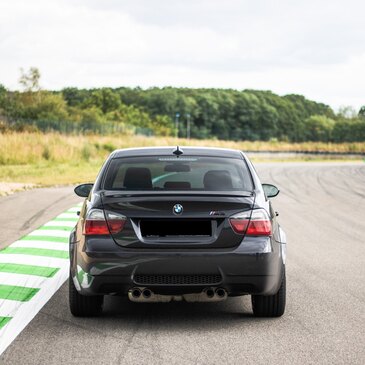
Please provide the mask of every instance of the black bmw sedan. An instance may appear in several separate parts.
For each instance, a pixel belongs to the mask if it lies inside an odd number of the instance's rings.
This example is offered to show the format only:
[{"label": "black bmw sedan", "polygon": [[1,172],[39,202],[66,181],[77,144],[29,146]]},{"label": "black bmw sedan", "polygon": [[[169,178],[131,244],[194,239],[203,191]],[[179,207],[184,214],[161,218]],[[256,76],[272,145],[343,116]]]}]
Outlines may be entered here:
[{"label": "black bmw sedan", "polygon": [[182,300],[194,302],[214,302],[226,300],[228,296],[251,295],[254,316],[277,317],[284,313],[286,296],[285,260],[286,256],[286,237],[277,220],[269,198],[276,196],[279,191],[275,186],[261,183],[252,164],[241,151],[215,148],[179,147],[159,147],[116,150],[106,160],[94,184],[82,184],[75,188],[76,194],[86,198],[80,213],[80,218],[70,237],[70,276],[69,280],[70,310],[74,316],[93,316],[101,313],[105,295],[126,295],[133,302],[168,302],[174,300]]}]

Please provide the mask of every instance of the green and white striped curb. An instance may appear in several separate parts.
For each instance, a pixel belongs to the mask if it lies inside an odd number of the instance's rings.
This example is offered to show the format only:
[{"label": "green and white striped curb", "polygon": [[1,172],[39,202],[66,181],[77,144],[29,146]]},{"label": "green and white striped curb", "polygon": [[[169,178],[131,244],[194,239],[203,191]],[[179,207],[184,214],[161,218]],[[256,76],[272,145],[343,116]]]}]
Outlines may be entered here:
[{"label": "green and white striped curb", "polygon": [[0,251],[0,355],[4,351],[67,279],[69,274],[69,245],[68,240],[70,232],[76,224],[78,217],[76,213],[80,209],[81,203],[61,214],[46,224]]}]

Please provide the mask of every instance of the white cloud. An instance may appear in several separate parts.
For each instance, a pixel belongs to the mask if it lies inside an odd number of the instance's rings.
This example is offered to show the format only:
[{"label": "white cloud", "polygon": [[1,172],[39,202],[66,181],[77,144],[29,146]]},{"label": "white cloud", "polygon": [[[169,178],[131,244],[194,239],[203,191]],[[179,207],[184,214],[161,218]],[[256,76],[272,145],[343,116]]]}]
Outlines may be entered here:
[{"label": "white cloud", "polygon": [[303,94],[309,98],[328,103],[335,108],[341,105],[352,105],[357,108],[365,102],[365,23],[362,18],[365,8],[362,1],[316,1],[296,2],[288,0],[277,1],[201,0],[170,1],[166,0],[103,1],[89,0],[33,0],[2,0],[0,4],[0,82],[11,88],[16,88],[20,67],[35,66],[41,68],[43,87],[57,89],[67,86],[91,87],[106,86],[178,86],[270,89],[280,94],[291,93]]}]

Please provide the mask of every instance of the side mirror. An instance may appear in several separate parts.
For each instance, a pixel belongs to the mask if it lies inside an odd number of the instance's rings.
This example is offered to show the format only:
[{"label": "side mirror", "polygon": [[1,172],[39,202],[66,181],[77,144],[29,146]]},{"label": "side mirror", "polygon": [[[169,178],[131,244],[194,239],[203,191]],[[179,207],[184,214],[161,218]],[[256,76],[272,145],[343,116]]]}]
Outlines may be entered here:
[{"label": "side mirror", "polygon": [[88,197],[91,190],[93,186],[93,184],[91,183],[85,183],[87,184],[82,184],[75,187],[74,190],[75,194],[81,197]]},{"label": "side mirror", "polygon": [[276,197],[279,193],[280,191],[275,185],[269,184],[262,184],[263,189],[267,197],[270,198]]}]

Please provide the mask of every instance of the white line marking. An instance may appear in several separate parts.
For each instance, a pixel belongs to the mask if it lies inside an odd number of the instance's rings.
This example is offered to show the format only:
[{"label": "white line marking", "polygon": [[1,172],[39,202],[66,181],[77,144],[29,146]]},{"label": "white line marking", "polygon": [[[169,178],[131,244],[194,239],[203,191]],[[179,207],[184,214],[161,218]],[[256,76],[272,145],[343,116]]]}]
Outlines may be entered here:
[{"label": "white line marking", "polygon": [[11,300],[1,299],[0,302],[0,316],[7,317],[13,317],[16,313],[18,309],[22,304],[22,302],[19,302]]},{"label": "white line marking", "polygon": [[67,221],[51,221],[49,222],[48,222],[44,225],[45,227],[50,226],[61,226],[70,227],[70,230],[72,230],[73,226],[74,228],[76,224],[75,222]]},{"label": "white line marking", "polygon": [[[62,268],[54,277],[46,280],[40,289],[40,290],[29,302],[18,302],[14,301],[18,307],[16,313],[13,317],[0,331],[0,354],[6,349],[17,336],[36,315],[66,280],[69,274],[69,264],[68,260],[64,260]],[[18,303],[21,303],[20,307]]]},{"label": "white line marking", "polygon": [[28,234],[28,236],[41,236],[58,237],[62,238],[67,237],[67,238],[70,236],[70,232],[69,231],[57,230],[36,230]]},{"label": "white line marking", "polygon": [[66,211],[67,213],[71,212],[78,213],[76,212],[80,211],[80,207],[74,207],[72,208],[71,208]]},{"label": "white line marking", "polygon": [[[39,292],[27,302],[23,302],[14,300],[0,299],[0,316],[5,317],[12,317],[12,319],[0,329],[0,355],[41,309],[65,281],[69,274],[69,260],[65,259],[42,256],[22,254],[5,254],[0,254],[0,263],[21,264],[40,266],[60,269],[53,277],[48,278],[32,275],[0,272],[0,284],[7,285],[12,285],[24,287],[39,288]],[[52,220],[46,223],[45,227],[49,226],[60,227],[69,227],[69,230],[50,230],[38,229],[27,235],[34,236],[50,237],[47,241],[35,240],[19,240],[8,246],[11,248],[21,248],[50,249],[68,252],[68,243],[54,242],[53,238],[61,237],[59,238],[69,237],[70,232],[77,223],[78,217],[75,213],[78,211],[83,203],[81,203],[55,218],[62,218],[73,219],[73,221],[58,221]]]},{"label": "white line marking", "polygon": [[50,267],[59,268],[63,266],[65,262],[68,262],[68,259],[56,258],[48,257],[44,257],[32,255],[20,254],[0,254],[0,263],[7,263],[24,264],[38,266],[45,266]]},{"label": "white line marking", "polygon": [[29,240],[31,241],[23,240],[22,240],[14,242],[11,246],[12,247],[20,247],[48,249],[67,251],[69,250],[69,245],[70,244],[61,242],[41,241],[35,241]]},{"label": "white line marking", "polygon": [[[38,276],[12,273],[0,272],[0,284],[13,285],[17,286],[21,286],[33,288],[39,288],[42,284],[48,278]],[[0,299],[0,312],[1,314],[2,306],[2,302],[6,299]]]},{"label": "white line marking", "polygon": [[75,219],[75,223],[78,219],[78,216],[74,213],[63,213],[56,217],[57,218],[71,218]]}]

